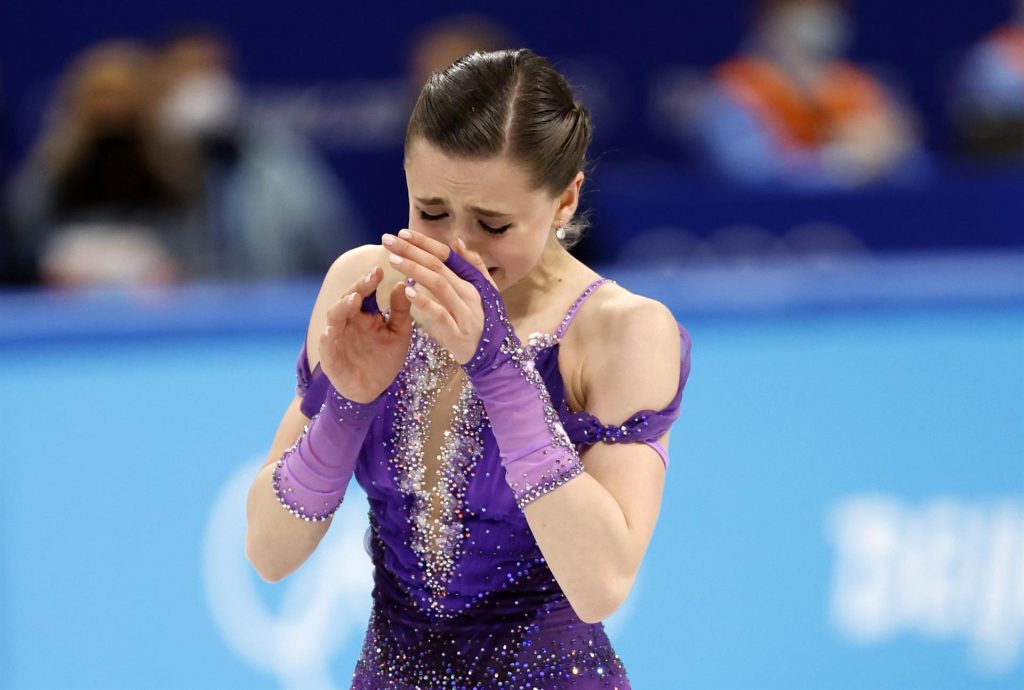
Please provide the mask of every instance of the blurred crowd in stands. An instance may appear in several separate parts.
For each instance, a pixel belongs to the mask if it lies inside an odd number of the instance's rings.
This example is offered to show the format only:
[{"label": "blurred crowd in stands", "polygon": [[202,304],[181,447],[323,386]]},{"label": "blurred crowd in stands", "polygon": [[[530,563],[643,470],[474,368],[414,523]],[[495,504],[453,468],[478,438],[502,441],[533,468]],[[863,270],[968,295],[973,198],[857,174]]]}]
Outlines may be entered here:
[{"label": "blurred crowd in stands", "polygon": [[[252,117],[236,51],[225,37],[208,26],[179,30],[153,45],[132,40],[105,41],[87,48],[70,62],[57,84],[36,141],[22,161],[7,161],[0,217],[0,283],[57,286],[169,284],[193,280],[243,280],[321,274],[339,253],[370,236],[358,204],[318,149],[284,122]],[[841,190],[903,184],[928,177],[932,164],[921,122],[906,94],[884,76],[845,57],[854,29],[852,7],[843,0],[753,0],[748,32],[734,56],[700,75],[679,100],[671,128],[678,142],[710,175],[740,186],[795,190]],[[957,156],[973,162],[1024,164],[1024,0],[1011,0],[1012,15],[967,51],[948,90],[948,117],[956,137]],[[458,16],[427,26],[411,45],[408,63],[409,102],[431,73],[470,51],[522,46],[523,40],[484,16]]]},{"label": "blurred crowd in stands", "polygon": [[213,30],[197,29],[178,32],[156,47],[129,41],[108,41],[91,47],[73,61],[61,79],[37,143],[9,181],[3,198],[9,270],[23,279],[58,286],[165,283],[204,278],[231,279],[285,276],[324,271],[347,241],[358,235],[358,212],[316,150],[285,128],[247,119],[242,87],[237,78],[232,47]]}]

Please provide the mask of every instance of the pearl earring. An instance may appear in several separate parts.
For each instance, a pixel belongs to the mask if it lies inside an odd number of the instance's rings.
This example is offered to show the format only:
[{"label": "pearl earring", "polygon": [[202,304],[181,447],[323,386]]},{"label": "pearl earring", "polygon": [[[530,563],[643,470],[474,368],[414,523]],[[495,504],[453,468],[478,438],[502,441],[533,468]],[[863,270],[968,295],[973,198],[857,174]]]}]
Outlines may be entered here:
[{"label": "pearl earring", "polygon": [[555,235],[558,240],[564,240],[566,235],[564,226],[559,226],[555,231]]}]

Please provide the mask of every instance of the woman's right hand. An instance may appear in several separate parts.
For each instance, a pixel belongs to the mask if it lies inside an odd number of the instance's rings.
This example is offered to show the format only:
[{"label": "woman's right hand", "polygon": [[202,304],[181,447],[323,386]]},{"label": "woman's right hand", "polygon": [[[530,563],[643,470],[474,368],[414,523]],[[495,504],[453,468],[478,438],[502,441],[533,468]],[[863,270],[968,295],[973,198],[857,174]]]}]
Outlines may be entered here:
[{"label": "woman's right hand", "polygon": [[404,291],[405,283],[399,282],[391,289],[389,315],[386,321],[377,310],[372,313],[361,309],[364,298],[375,294],[384,274],[380,266],[375,266],[368,274],[351,286],[346,292],[326,313],[327,325],[319,340],[320,367],[340,394],[353,401],[363,403],[373,401],[383,393],[396,377],[402,366],[411,340],[412,324],[410,313],[410,302]]}]

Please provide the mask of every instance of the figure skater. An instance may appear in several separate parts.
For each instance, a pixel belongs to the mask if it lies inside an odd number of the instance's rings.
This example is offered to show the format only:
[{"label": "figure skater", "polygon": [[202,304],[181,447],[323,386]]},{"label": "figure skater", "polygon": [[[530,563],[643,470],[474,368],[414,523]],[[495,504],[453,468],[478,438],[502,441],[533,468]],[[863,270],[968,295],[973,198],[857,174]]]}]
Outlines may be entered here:
[{"label": "figure skater", "polygon": [[354,474],[369,499],[367,549],[375,567],[372,612],[351,688],[630,688],[626,670],[600,622],[619,608],[632,587],[657,521],[668,462],[668,438],[690,369],[690,336],[665,306],[600,276],[566,251],[580,235],[576,215],[591,132],[590,116],[546,59],[522,49],[469,54],[428,79],[411,115],[405,145],[409,227],[339,256],[325,276],[297,362],[297,390],[248,497],[247,557],[265,581],[277,582],[302,565],[324,536]]}]

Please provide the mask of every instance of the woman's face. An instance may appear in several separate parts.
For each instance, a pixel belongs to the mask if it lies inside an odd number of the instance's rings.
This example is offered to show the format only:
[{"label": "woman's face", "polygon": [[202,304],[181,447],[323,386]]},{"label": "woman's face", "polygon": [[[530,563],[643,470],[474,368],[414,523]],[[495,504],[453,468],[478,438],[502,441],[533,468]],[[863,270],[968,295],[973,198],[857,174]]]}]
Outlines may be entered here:
[{"label": "woman's face", "polygon": [[529,273],[539,260],[554,227],[570,218],[575,208],[575,198],[569,208],[563,204],[563,196],[553,197],[545,190],[531,190],[527,173],[503,155],[482,161],[450,156],[422,138],[417,138],[410,144],[405,163],[410,210],[408,227],[451,246],[460,236],[468,248],[480,254],[499,290],[514,284]]}]

